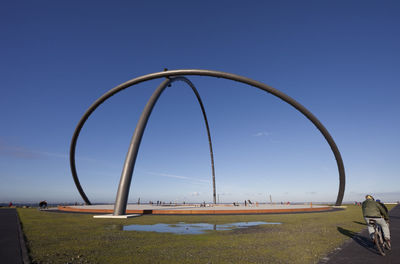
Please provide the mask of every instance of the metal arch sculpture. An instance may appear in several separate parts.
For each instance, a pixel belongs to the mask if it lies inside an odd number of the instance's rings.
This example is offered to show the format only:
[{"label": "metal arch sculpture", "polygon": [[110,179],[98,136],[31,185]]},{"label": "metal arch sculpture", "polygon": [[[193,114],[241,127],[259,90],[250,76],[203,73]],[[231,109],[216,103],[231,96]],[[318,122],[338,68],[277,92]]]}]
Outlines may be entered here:
[{"label": "metal arch sculpture", "polygon": [[[145,107],[135,129],[134,135],[132,137],[131,144],[126,159],[131,158],[134,160],[124,163],[133,165],[127,170],[130,171],[130,175],[132,175],[137,155],[143,134],[148,120],[154,106],[162,92],[175,81],[182,81],[190,86],[196,97],[201,108],[206,127],[209,145],[212,172],[213,192],[213,201],[216,205],[216,195],[215,172],[214,159],[211,136],[207,117],[204,106],[199,93],[191,81],[184,77],[172,77],[174,78],[169,78],[160,84],[160,85],[154,92]],[[76,143],[79,131],[75,130],[73,140],[71,146],[70,157],[71,167],[73,178],[78,190],[86,204],[91,204],[80,184],[79,178],[78,178],[75,166],[75,158],[71,149],[76,149]],[[131,179],[128,175],[124,175],[126,174],[125,165],[122,175],[126,176],[121,177],[121,183],[129,180],[129,183],[121,184],[118,190],[117,195],[121,192],[124,192],[128,196]],[[128,186],[125,189],[124,186]]]},{"label": "metal arch sculpture", "polygon": [[196,96],[201,108],[205,122],[207,130],[210,151],[212,171],[213,189],[213,200],[216,205],[216,198],[215,175],[213,154],[211,137],[207,118],[203,104],[199,94],[194,85],[185,77],[172,77],[162,82],[158,88],[154,92],[148,101],[140,117],[131,140],[131,141],[122,172],[117,194],[114,212],[115,215],[120,215],[125,214],[131,181],[136,159],[144,131],[152,111],[158,99],[167,86],[176,81],[182,81],[188,84],[192,89]]},{"label": "metal arch sculpture", "polygon": [[[265,91],[277,97],[291,105],[309,119],[323,135],[330,147],[335,157],[339,174],[339,189],[335,205],[341,205],[343,199],[345,187],[345,174],[344,165],[338,147],[327,130],[317,118],[307,109],[295,100],[282,92],[265,84],[245,77],[229,73],[218,71],[191,69],[184,70],[177,70],[158,72],[138,77],[130,80],[115,87],[104,94],[93,103],[81,118],[76,128],[71,142],[70,151],[70,162],[72,174],[79,192],[84,194],[77,178],[75,162],[75,152],[77,139],[84,124],[93,111],[107,99],[120,91],[137,84],[147,81],[160,78],[169,78],[177,76],[184,76],[188,75],[201,76],[207,76],[226,79],[235,81],[250,85]],[[114,209],[114,215],[118,215],[125,214],[126,210],[126,206],[118,211],[116,206]],[[117,199],[116,203],[123,205],[122,198],[127,201],[127,197],[117,195]],[[86,202],[88,200],[86,196],[82,196]],[[124,168],[130,165],[128,164],[124,164]]]}]

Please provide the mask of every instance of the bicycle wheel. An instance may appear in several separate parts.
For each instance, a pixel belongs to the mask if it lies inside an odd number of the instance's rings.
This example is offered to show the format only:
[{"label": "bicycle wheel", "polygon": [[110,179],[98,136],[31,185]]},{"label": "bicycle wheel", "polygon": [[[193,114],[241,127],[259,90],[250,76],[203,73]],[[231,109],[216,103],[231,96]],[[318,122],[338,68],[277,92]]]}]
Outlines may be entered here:
[{"label": "bicycle wheel", "polygon": [[385,256],[384,247],[384,243],[383,239],[382,232],[379,228],[378,230],[376,230],[374,238],[374,242],[379,252],[382,256]]}]

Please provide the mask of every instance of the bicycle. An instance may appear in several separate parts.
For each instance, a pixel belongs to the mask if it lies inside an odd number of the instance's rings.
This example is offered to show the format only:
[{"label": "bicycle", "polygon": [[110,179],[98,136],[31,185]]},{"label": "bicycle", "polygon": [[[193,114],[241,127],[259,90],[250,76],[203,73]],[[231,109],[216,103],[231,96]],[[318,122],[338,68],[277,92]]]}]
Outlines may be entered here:
[{"label": "bicycle", "polygon": [[370,219],[369,222],[372,226],[374,229],[374,237],[373,239],[376,246],[379,252],[382,256],[385,256],[385,249],[390,250],[391,250],[391,245],[385,239],[383,235],[382,229],[380,225],[376,223],[376,220]]}]

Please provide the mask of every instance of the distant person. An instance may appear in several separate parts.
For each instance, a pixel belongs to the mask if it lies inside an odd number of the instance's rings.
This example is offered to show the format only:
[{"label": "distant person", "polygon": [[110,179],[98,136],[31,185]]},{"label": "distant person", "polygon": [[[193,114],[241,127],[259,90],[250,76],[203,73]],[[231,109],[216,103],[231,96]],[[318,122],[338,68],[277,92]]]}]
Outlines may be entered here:
[{"label": "distant person", "polygon": [[389,217],[387,211],[377,202],[374,199],[371,195],[366,195],[366,199],[362,204],[362,210],[364,218],[367,224],[370,237],[373,241],[374,237],[374,229],[372,225],[370,225],[369,220],[372,219],[376,221],[376,223],[380,225],[384,234],[385,239],[390,247],[391,246],[390,241],[390,232],[389,227],[387,223],[388,220],[389,222]]},{"label": "distant person", "polygon": [[12,207],[13,205],[13,203],[11,201],[9,204],[9,207]]}]

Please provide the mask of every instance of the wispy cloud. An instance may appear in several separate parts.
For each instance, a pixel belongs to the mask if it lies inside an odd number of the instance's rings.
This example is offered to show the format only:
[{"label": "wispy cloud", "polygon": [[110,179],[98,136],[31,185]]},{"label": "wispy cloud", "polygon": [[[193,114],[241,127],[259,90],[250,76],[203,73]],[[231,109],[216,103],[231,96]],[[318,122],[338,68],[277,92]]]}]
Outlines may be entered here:
[{"label": "wispy cloud", "polygon": [[223,196],[232,196],[233,194],[232,193],[228,193],[222,192],[223,193],[218,193],[218,195]]},{"label": "wispy cloud", "polygon": [[273,137],[272,133],[265,131],[261,131],[259,132],[258,132],[252,135],[254,137],[261,138],[265,138],[268,142],[273,143],[280,143],[280,141]]},{"label": "wispy cloud", "polygon": [[172,174],[161,173],[157,172],[144,172],[147,174],[161,177],[165,177],[178,179],[182,180],[189,181],[196,183],[206,184],[210,184],[210,182],[209,180],[197,179],[185,176],[176,175]]},{"label": "wispy cloud", "polygon": [[41,157],[43,155],[39,153],[22,147],[10,146],[0,142],[0,155],[12,157],[22,159],[37,159]]},{"label": "wispy cloud", "polygon": [[[20,159],[40,159],[48,157],[55,158],[68,159],[69,155],[67,154],[50,152],[33,150],[24,147],[8,145],[1,141],[0,142],[0,155],[7,156]],[[95,159],[80,157],[79,160],[91,161],[95,161]]]},{"label": "wispy cloud", "polygon": [[260,132],[253,134],[253,136],[258,137],[266,137],[270,135],[270,133],[265,131],[261,131],[263,132]]},{"label": "wispy cloud", "polygon": [[[50,152],[34,151],[33,152],[38,154],[39,155],[49,157],[60,158],[65,159],[69,159],[69,154],[54,153]],[[77,160],[83,161],[87,161],[96,162],[97,160],[92,158],[84,157],[78,157]]]}]

